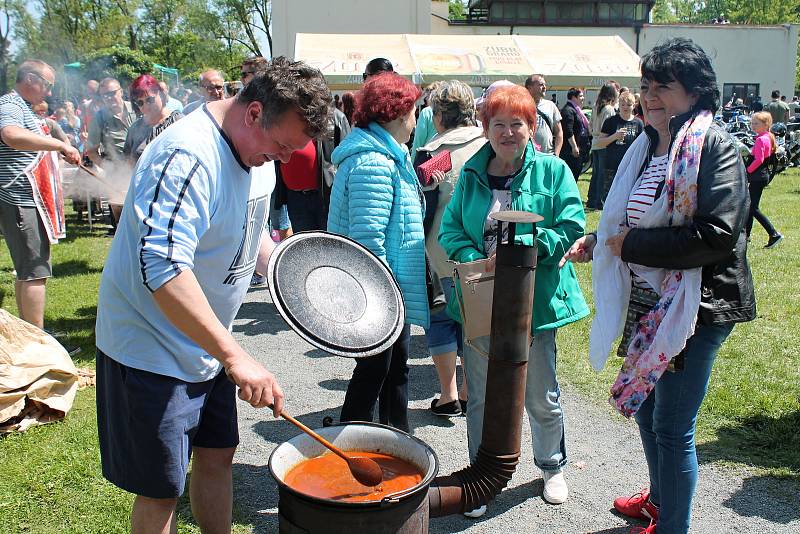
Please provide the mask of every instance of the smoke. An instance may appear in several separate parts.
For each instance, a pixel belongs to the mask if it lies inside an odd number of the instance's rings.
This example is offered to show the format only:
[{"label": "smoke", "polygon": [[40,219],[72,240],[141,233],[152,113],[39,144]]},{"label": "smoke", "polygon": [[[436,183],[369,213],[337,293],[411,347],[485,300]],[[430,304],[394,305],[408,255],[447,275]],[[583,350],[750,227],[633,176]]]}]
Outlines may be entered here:
[{"label": "smoke", "polygon": [[89,198],[106,200],[111,204],[123,204],[133,172],[133,166],[126,162],[106,160],[103,168],[92,166],[89,170],[98,176],[93,176],[81,168],[65,165],[62,169],[62,175],[64,187],[64,197],[85,201]]}]

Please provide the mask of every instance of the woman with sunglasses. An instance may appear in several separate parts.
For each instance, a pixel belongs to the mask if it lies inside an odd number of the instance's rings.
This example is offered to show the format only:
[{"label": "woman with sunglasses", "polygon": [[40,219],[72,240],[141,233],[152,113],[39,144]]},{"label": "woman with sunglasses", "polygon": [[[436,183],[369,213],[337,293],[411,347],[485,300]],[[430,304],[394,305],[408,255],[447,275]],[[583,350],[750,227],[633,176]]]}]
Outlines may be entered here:
[{"label": "woman with sunglasses", "polygon": [[128,160],[135,164],[147,145],[169,126],[181,118],[183,114],[177,111],[172,111],[165,106],[169,98],[164,92],[155,78],[148,74],[143,74],[133,81],[129,90],[131,101],[141,113],[141,117],[131,125],[128,131],[123,151]]}]

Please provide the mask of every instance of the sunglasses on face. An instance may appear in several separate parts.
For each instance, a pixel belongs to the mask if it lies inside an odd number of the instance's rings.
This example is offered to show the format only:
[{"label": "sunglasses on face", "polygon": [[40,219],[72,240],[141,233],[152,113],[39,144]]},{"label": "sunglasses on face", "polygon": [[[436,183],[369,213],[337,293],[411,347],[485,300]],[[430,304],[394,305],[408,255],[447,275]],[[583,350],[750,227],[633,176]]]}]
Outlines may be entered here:
[{"label": "sunglasses on face", "polygon": [[155,100],[156,97],[151,95],[152,96],[148,96],[144,99],[138,99],[133,101],[133,102],[137,107],[142,108],[146,102],[148,104],[152,104],[156,101]]},{"label": "sunglasses on face", "polygon": [[121,91],[121,89],[122,88],[110,91],[101,94],[100,96],[104,99],[110,99],[114,98],[119,91]]},{"label": "sunglasses on face", "polygon": [[255,71],[242,71],[240,74],[240,78],[246,78],[247,76],[254,75],[255,73]]},{"label": "sunglasses on face", "polygon": [[50,82],[40,74],[35,72],[31,72],[31,75],[32,74],[40,79],[44,86],[45,90],[51,90],[54,84]]},{"label": "sunglasses on face", "polygon": [[204,87],[205,89],[210,91],[211,90],[221,91],[225,88],[224,87],[223,85],[205,85]]}]

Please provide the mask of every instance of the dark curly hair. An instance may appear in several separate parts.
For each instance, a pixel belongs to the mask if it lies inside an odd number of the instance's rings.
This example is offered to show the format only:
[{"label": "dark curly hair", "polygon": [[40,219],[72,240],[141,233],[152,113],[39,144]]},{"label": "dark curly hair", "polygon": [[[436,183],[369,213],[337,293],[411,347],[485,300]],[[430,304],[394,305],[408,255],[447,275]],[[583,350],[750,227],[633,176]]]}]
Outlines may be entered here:
[{"label": "dark curly hair", "polygon": [[421,95],[421,90],[408,80],[393,72],[383,72],[368,78],[356,97],[356,110],[354,114],[354,122],[357,127],[366,128],[372,122],[387,123],[405,114],[415,107],[415,103]]},{"label": "dark curly hair", "polygon": [[686,38],[673,38],[655,47],[642,58],[641,73],[643,78],[660,83],[667,83],[675,81],[681,84],[686,92],[697,96],[698,100],[693,109],[707,110],[715,113],[719,107],[720,94],[715,72],[712,67],[710,57],[693,41]]},{"label": "dark curly hair", "polygon": [[260,102],[263,107],[261,123],[263,128],[269,128],[286,111],[295,110],[306,123],[305,133],[314,139],[326,132],[328,123],[332,98],[322,73],[303,62],[292,62],[284,57],[276,57],[264,69],[259,71],[237,96],[237,102],[246,105],[252,102]]}]

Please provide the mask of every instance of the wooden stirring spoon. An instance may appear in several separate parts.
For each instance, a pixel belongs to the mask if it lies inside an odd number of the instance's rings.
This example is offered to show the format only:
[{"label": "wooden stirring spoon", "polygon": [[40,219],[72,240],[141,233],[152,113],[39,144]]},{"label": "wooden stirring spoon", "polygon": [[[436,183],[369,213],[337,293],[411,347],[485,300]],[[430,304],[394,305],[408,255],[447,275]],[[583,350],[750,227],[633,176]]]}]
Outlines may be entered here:
[{"label": "wooden stirring spoon", "polygon": [[[356,481],[366,486],[373,487],[379,485],[383,480],[383,472],[379,465],[373,459],[362,457],[354,457],[350,456],[305,425],[288,414],[284,411],[281,411],[280,416],[290,422],[347,462],[350,471]],[[235,382],[232,377],[228,373],[228,378],[231,382]],[[271,409],[274,408],[272,404],[267,406]]]},{"label": "wooden stirring spoon", "polygon": [[350,456],[302,423],[283,411],[279,415],[290,422],[347,462],[349,468],[351,473],[356,480],[363,485],[372,487],[380,484],[383,479],[383,473],[381,467],[372,459],[364,457],[358,457]]}]

